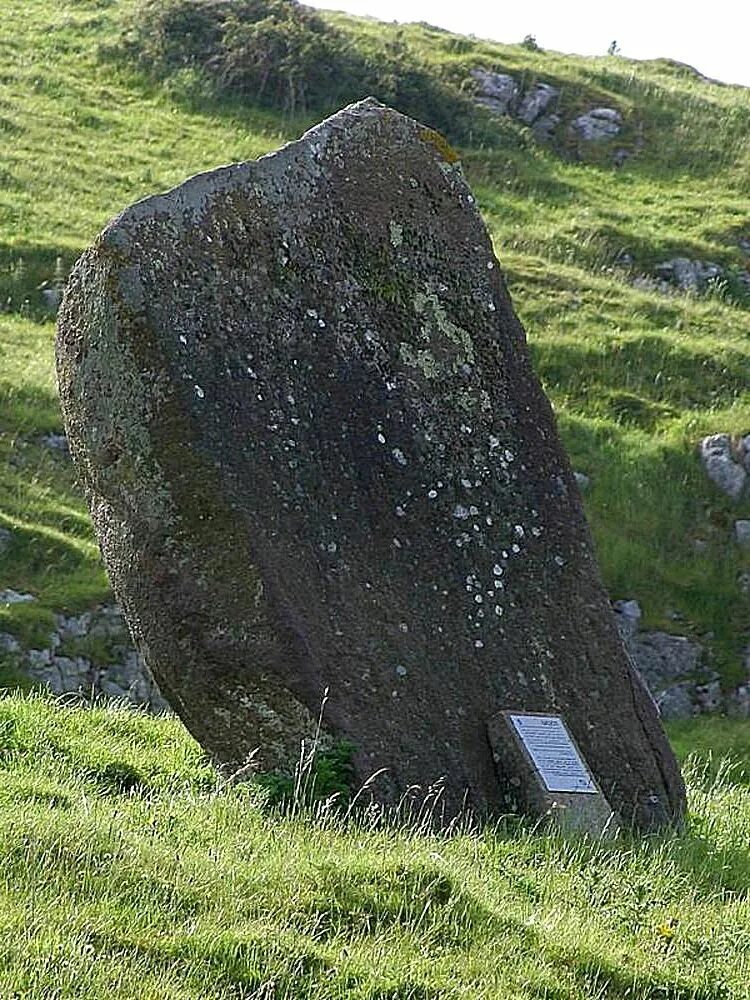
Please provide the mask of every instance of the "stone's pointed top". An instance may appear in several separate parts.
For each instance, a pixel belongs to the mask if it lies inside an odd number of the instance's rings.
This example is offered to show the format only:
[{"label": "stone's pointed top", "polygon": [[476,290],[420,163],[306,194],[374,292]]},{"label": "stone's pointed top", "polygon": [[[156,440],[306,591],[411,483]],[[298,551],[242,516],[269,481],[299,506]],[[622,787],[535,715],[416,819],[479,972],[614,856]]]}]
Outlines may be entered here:
[{"label": "stone's pointed top", "polygon": [[325,739],[354,743],[358,781],[386,769],[372,792],[383,801],[398,802],[405,790],[443,780],[441,806],[447,819],[465,804],[482,813],[502,809],[502,785],[487,740],[486,721],[501,708],[562,712],[604,793],[626,823],[650,828],[676,819],[685,805],[680,776],[650,700],[630,672],[598,574],[574,479],[556,434],[552,412],[532,371],[522,329],[512,310],[488,234],[451,148],[439,134],[370,99],[342,111],[272,155],[203,174],[126,210],[76,265],[59,317],[58,378],[71,451],[83,481],[113,586],[162,692],[199,740],[217,759],[239,763],[257,746],[262,767],[293,770],[302,738],[313,738],[326,688]]},{"label": "stone's pointed top", "polygon": [[[111,221],[99,236],[98,245],[127,256],[131,251],[131,227],[160,217],[169,218],[180,227],[199,224],[205,212],[209,211],[214,198],[228,192],[251,191],[257,182],[264,187],[266,196],[273,196],[264,181],[275,177],[277,191],[283,188],[286,175],[301,174],[306,183],[297,193],[309,197],[309,188],[321,167],[333,159],[345,157],[341,142],[361,148],[369,142],[367,137],[374,128],[373,140],[378,144],[384,143],[394,153],[412,145],[449,164],[457,163],[459,156],[442,135],[372,97],[368,97],[347,106],[308,130],[299,138],[257,159],[230,164],[196,174],[166,192],[146,197],[126,209]],[[387,137],[381,134],[382,129],[387,130]]]}]

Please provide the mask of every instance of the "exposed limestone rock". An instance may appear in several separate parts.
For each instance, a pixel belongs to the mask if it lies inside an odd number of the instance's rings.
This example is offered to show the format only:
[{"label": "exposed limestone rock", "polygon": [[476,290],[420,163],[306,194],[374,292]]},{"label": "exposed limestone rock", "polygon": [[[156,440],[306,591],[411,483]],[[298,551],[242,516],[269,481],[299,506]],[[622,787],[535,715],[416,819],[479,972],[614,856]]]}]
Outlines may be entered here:
[{"label": "exposed limestone rock", "polygon": [[527,124],[531,125],[543,114],[547,111],[551,104],[557,100],[560,94],[559,89],[545,83],[539,82],[530,90],[525,92],[518,105],[517,114],[518,118]]},{"label": "exposed limestone rock", "polygon": [[537,140],[541,142],[548,142],[552,140],[562,120],[561,116],[552,112],[551,114],[544,115],[535,121],[532,127],[532,130]]},{"label": "exposed limestone rock", "polygon": [[7,633],[0,633],[0,652],[11,656],[15,666],[32,680],[46,687],[55,694],[75,694],[85,699],[109,698],[134,704],[154,714],[170,712],[169,706],[163,698],[146,664],[133,647],[127,626],[118,607],[105,605],[93,611],[75,615],[56,615],[56,630],[49,635],[46,646],[39,649],[25,649],[15,637]]},{"label": "exposed limestone rock", "polygon": [[573,134],[578,138],[584,141],[591,141],[595,142],[614,138],[620,133],[622,126],[622,115],[616,109],[605,107],[601,107],[592,109],[574,119],[570,127]]},{"label": "exposed limestone rock", "polygon": [[[471,69],[471,74],[476,86],[475,103],[497,115],[514,117],[532,128],[533,134],[538,141],[548,143],[553,140],[563,122],[563,116],[554,110],[560,97],[560,90],[549,83],[538,81],[526,88],[510,74],[493,72],[480,68]],[[598,107],[578,116],[566,125],[569,135],[581,142],[594,142],[613,139],[621,132],[623,124],[622,114],[614,108]],[[634,150],[622,148],[615,151],[613,161],[616,166],[621,166]]]},{"label": "exposed limestone rock", "polygon": [[0,590],[0,605],[9,605],[21,603],[29,603],[35,601],[36,599],[32,594],[18,592],[12,589]]},{"label": "exposed limestone rock", "polygon": [[656,701],[661,717],[667,721],[685,720],[691,718],[695,715],[694,701],[691,693],[693,685],[689,682],[680,682],[667,687],[656,696]]},{"label": "exposed limestone rock", "polygon": [[0,527],[0,555],[8,549],[9,549],[13,541],[13,535],[12,530]]},{"label": "exposed limestone rock", "polygon": [[[686,637],[657,631],[640,631],[642,611],[636,600],[620,600],[613,602],[616,623],[635,667],[646,684],[664,719],[687,719],[700,714],[714,714],[722,711],[734,716],[746,717],[746,707],[750,715],[750,679],[725,695],[722,689],[719,675],[704,664],[704,651],[700,643]],[[750,678],[750,645],[744,653],[743,665],[746,675]],[[674,612],[670,617],[677,618]]]},{"label": "exposed limestone rock", "polygon": [[695,292],[704,291],[710,282],[723,277],[724,271],[722,267],[714,262],[698,260],[693,260],[683,257],[679,257],[659,263],[654,269],[654,273],[657,278],[675,286],[681,290]]},{"label": "exposed limestone rock", "polygon": [[681,777],[650,698],[625,656],[595,564],[578,494],[482,220],[452,150],[440,135],[371,100],[349,107],[271,156],[207,173],[125,210],[75,267],[59,316],[58,375],[67,432],[111,578],[137,641],[166,696],[194,734],[220,761],[242,762],[257,746],[263,767],[289,769],[315,726],[322,695],[328,689],[327,736],[354,742],[358,778],[388,769],[371,788],[383,802],[396,802],[406,789],[443,778],[446,818],[466,804],[480,813],[502,809],[502,791],[487,738],[487,721],[502,708],[562,712],[606,796],[625,822],[649,830],[679,818],[685,805]]},{"label": "exposed limestone rock", "polygon": [[736,501],[740,499],[745,489],[748,473],[744,466],[744,446],[742,452],[738,452],[733,443],[732,437],[727,433],[710,435],[700,442],[700,456],[706,474],[727,496]]},{"label": "exposed limestone rock", "polygon": [[520,90],[518,83],[509,74],[495,73],[480,69],[472,69],[471,76],[478,82],[478,92],[477,103],[488,108],[495,113],[501,115],[509,115],[516,106]]}]

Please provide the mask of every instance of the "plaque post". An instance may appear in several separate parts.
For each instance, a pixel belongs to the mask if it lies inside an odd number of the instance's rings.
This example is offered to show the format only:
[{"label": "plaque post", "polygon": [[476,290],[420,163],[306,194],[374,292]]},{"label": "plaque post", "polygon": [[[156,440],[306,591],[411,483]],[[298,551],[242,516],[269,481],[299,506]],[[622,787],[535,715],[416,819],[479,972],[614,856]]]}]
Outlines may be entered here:
[{"label": "plaque post", "polygon": [[619,823],[562,717],[557,715],[516,711],[502,711],[488,721],[488,735],[498,775],[504,789],[507,805],[534,818],[546,819],[565,832],[587,834],[594,837],[613,836],[619,829]]}]

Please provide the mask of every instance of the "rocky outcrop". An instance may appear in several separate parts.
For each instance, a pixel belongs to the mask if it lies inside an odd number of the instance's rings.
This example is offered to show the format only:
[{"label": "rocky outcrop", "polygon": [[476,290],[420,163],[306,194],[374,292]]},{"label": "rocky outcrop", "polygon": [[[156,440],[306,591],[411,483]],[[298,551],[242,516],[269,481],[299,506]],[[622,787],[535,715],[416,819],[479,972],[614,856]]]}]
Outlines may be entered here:
[{"label": "rocky outcrop", "polygon": [[716,486],[732,500],[738,501],[746,494],[750,469],[750,435],[735,438],[725,432],[706,437],[700,442],[699,451],[702,464],[706,474]]},{"label": "rocky outcrop", "polygon": [[[715,288],[726,290],[743,300],[750,295],[750,271],[725,267],[715,262],[685,257],[675,257],[656,264],[648,274],[636,274],[631,281],[634,286],[643,290],[665,294],[688,293],[694,295],[705,295]],[[617,255],[615,263],[621,266],[630,267],[635,263],[633,257],[625,252]]]},{"label": "rocky outcrop", "polygon": [[466,805],[482,815],[502,809],[507,788],[488,744],[488,720],[505,708],[562,712],[609,802],[628,825],[649,830],[680,819],[685,790],[656,711],[625,657],[598,572],[577,489],[484,225],[453,150],[437,133],[372,100],[346,109],[272,155],[202,175],[123,211],[76,265],[59,315],[58,374],[67,433],[110,575],[137,641],[169,702],[216,759],[240,763],[257,747],[260,767],[290,769],[298,758],[300,741],[313,735],[326,689],[325,732],[355,745],[354,765],[360,782],[385,769],[369,789],[380,801],[396,803],[415,784],[425,789],[440,778],[447,818]]},{"label": "rocky outcrop", "polygon": [[[157,715],[170,710],[142,657],[135,650],[120,609],[113,605],[104,605],[95,610],[78,615],[55,615],[56,626],[45,645],[38,648],[25,648],[12,634],[0,632],[0,651],[20,673],[58,695],[76,695],[84,699],[126,701]],[[10,595],[16,592],[6,590],[0,594],[0,603]],[[24,595],[27,601],[34,601],[33,595]]]},{"label": "rocky outcrop", "polygon": [[615,109],[607,107],[597,107],[575,118],[570,126],[571,133],[578,139],[589,142],[598,142],[612,139],[619,135],[622,129],[623,121],[621,113]]},{"label": "rocky outcrop", "polygon": [[[534,135],[540,142],[552,142],[557,134],[564,131],[565,121],[558,109],[561,92],[559,88],[542,81],[536,81],[527,86],[509,74],[489,71],[482,68],[476,68],[470,71],[476,87],[475,103],[497,115],[512,117],[531,127]],[[586,144],[612,140],[621,133],[623,126],[623,115],[616,109],[608,107],[595,107],[567,121],[567,135],[576,142]],[[622,149],[615,151],[614,162],[619,166],[631,155],[629,150]]]},{"label": "rocky outcrop", "polygon": [[746,654],[745,670],[749,681],[726,695],[722,690],[719,674],[706,665],[704,648],[697,642],[684,636],[657,631],[641,631],[642,610],[636,600],[620,600],[613,603],[617,625],[633,663],[652,695],[662,717],[666,720],[687,719],[697,715],[722,712],[739,717],[748,717],[744,714],[750,698],[750,663]]},{"label": "rocky outcrop", "polygon": [[513,114],[517,106],[520,92],[520,85],[509,74],[494,73],[481,69],[474,69],[471,74],[478,84],[477,104],[487,108],[498,115],[508,115]]},{"label": "rocky outcrop", "polygon": [[654,271],[655,277],[681,290],[694,292],[703,291],[708,287],[710,283],[724,277],[724,269],[718,264],[714,262],[692,259],[684,257],[678,257],[663,262],[655,266]]},{"label": "rocky outcrop", "polygon": [[532,125],[552,106],[556,103],[560,95],[559,89],[545,83],[538,82],[523,93],[519,101],[515,114],[523,122],[528,125]]}]

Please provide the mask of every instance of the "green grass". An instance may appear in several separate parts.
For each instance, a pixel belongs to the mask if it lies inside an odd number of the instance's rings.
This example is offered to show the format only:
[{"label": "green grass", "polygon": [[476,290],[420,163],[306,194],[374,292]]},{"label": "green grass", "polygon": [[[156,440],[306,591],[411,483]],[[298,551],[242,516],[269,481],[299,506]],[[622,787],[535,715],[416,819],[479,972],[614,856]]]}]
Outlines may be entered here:
[{"label": "green grass", "polygon": [[[467,39],[419,25],[401,27],[331,15],[341,32],[355,34],[359,48],[373,60],[388,46],[449,85],[465,89],[472,65],[500,69],[562,85],[564,112],[612,103],[626,115],[625,146],[642,137],[644,149],[619,170],[597,162],[578,162],[532,143],[527,130],[508,122],[494,126],[503,141],[487,142],[487,121],[462,153],[532,346],[536,366],[555,407],[574,466],[593,477],[586,503],[607,585],[613,597],[637,597],[653,626],[680,615],[682,628],[707,641],[728,685],[735,681],[750,619],[735,582],[750,560],[731,545],[731,521],[750,512],[747,502],[734,508],[704,479],[696,458],[696,443],[704,433],[750,429],[750,309],[729,285],[705,299],[637,291],[615,261],[622,250],[634,256],[633,273],[677,253],[710,258],[734,270],[746,265],[736,239],[748,230],[750,90],[709,84],[668,61],[636,63],[620,58],[584,59]],[[291,117],[199,93],[179,75],[159,84],[113,55],[133,2],[18,0],[6,5],[0,37],[0,131],[4,138],[0,163],[0,295],[8,311],[0,320],[0,523],[17,531],[13,549],[0,559],[0,582],[38,595],[37,605],[0,610],[0,626],[28,637],[47,631],[53,611],[82,608],[105,597],[107,588],[81,499],[66,463],[37,446],[39,434],[60,427],[53,381],[52,332],[38,286],[53,279],[58,256],[66,268],[111,216],[129,202],[219,163],[257,156],[302,131],[316,116]],[[709,543],[696,555],[695,539]]]},{"label": "green grass", "polygon": [[[746,1000],[750,978],[750,725],[726,720],[693,721],[669,729],[680,758],[689,757],[690,817],[680,835],[605,843],[549,837],[510,818],[483,832],[464,829],[449,837],[361,817],[346,822],[333,810],[273,812],[259,786],[226,784],[177,721],[100,708],[72,709],[39,696],[16,694],[0,699],[0,998],[267,1000],[348,997],[358,1000],[610,1000]],[[484,121],[461,150],[574,466],[592,477],[585,501],[610,595],[639,598],[649,624],[695,634],[707,644],[727,686],[740,680],[740,650],[750,631],[750,610],[736,583],[750,561],[730,544],[733,518],[750,516],[749,504],[733,506],[703,478],[695,446],[704,433],[750,430],[750,309],[731,280],[704,299],[637,291],[632,276],[677,253],[714,260],[733,271],[748,266],[736,241],[750,234],[750,90],[709,84],[667,60],[640,65],[618,57],[590,60],[461,38],[424,26],[400,27],[329,15],[374,60],[385,44],[452,87],[465,87],[472,65],[559,84],[566,115],[602,103],[620,108],[627,121],[623,145],[643,141],[642,152],[614,171],[603,154],[541,148],[516,124]],[[112,55],[133,0],[9,0],[0,27],[0,525],[13,531],[12,545],[0,555],[0,585],[35,594],[34,604],[0,607],[0,626],[31,645],[44,642],[56,612],[82,610],[108,597],[107,581],[70,462],[40,445],[41,435],[62,429],[54,386],[53,328],[38,286],[53,279],[58,256],[66,268],[112,215],[130,202],[220,163],[258,156],[301,132],[316,115],[289,117],[201,93],[186,73],[159,84]],[[17,686],[12,657],[0,662],[0,686]],[[621,251],[633,255],[631,272],[616,264]]]},{"label": "green grass", "polygon": [[447,837],[411,827],[383,826],[362,815],[346,821],[332,810],[284,815],[264,807],[260,792],[251,785],[222,784],[177,720],[148,718],[133,711],[65,708],[45,698],[13,696],[0,701],[0,996],[28,1000],[126,998],[149,1000],[265,998],[350,998],[354,1000],[604,998],[641,1000],[739,1000],[747,996],[750,950],[750,857],[750,792],[747,773],[712,767],[725,747],[750,751],[746,729],[730,723],[711,731],[712,757],[702,749],[690,765],[691,815],[686,831],[657,838],[603,842],[557,838],[508,820],[480,833],[467,828]]}]

